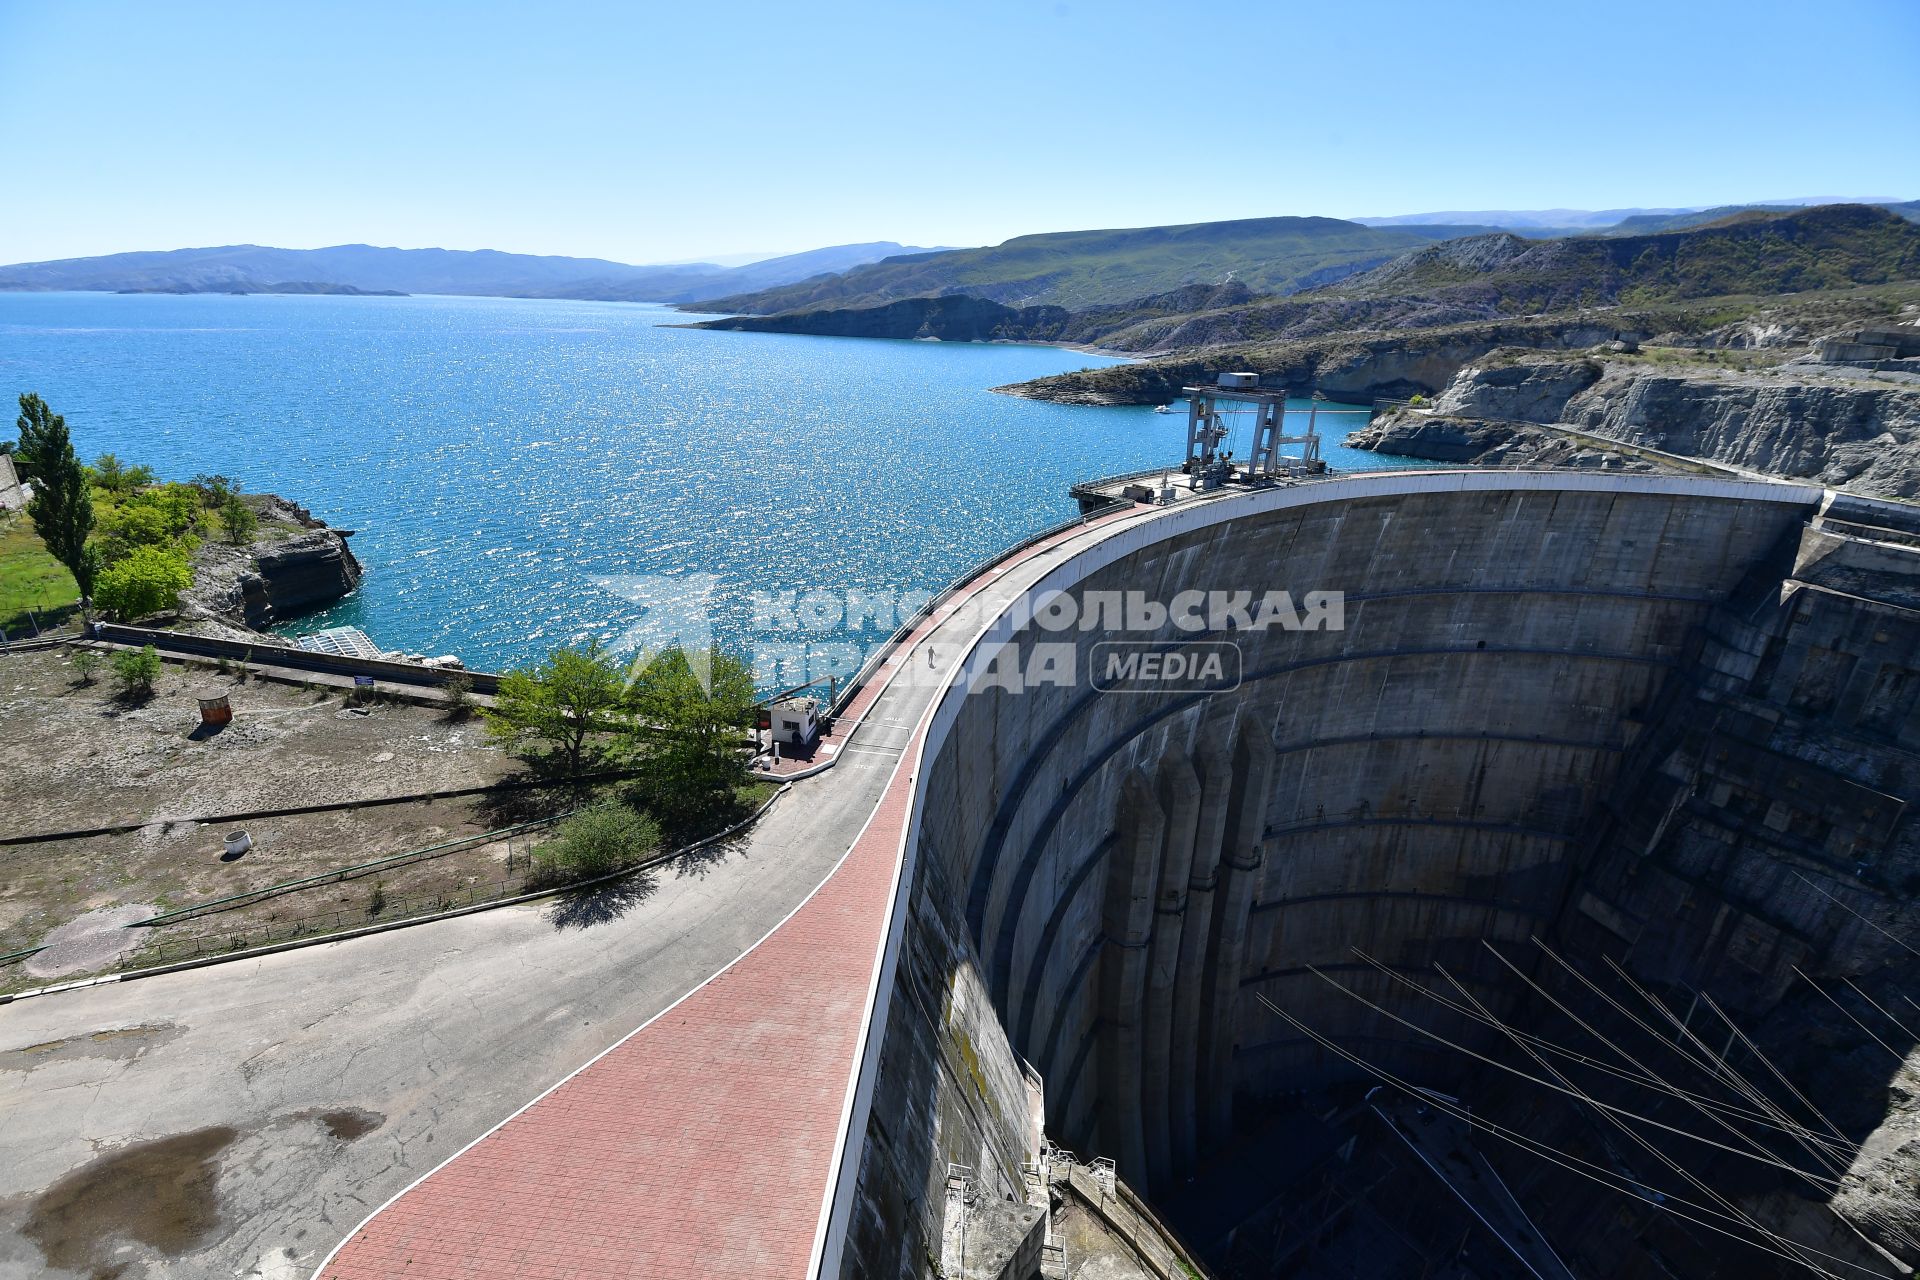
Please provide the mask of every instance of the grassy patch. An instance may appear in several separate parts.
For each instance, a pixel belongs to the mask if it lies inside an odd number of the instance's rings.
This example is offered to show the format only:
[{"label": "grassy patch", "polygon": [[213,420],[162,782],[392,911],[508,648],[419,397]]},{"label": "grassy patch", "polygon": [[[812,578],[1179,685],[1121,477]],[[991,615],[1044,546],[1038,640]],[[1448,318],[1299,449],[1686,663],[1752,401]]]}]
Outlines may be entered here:
[{"label": "grassy patch", "polygon": [[741,808],[749,813],[755,811],[762,805],[779,789],[780,783],[767,780],[754,780],[739,786],[735,791],[736,798]]},{"label": "grassy patch", "polygon": [[1646,346],[1634,353],[1611,353],[1606,357],[1609,362],[1657,367],[1682,372],[1707,373],[1716,372],[1751,372],[1777,367],[1799,353],[1797,348],[1743,349],[1724,349]]},{"label": "grassy patch", "polygon": [[44,629],[56,625],[77,609],[78,588],[70,572],[50,554],[24,512],[0,513],[0,626],[13,636],[23,629],[31,631],[28,609],[33,611]]}]

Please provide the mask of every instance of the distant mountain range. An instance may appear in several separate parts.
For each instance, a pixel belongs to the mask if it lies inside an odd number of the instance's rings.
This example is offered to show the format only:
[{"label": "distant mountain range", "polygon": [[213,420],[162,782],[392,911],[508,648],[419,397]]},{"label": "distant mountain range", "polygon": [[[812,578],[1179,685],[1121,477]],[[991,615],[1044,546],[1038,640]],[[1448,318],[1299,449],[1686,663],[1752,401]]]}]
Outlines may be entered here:
[{"label": "distant mountain range", "polygon": [[[810,325],[830,324],[819,313],[839,309],[871,310],[914,298],[965,296],[1017,310],[1054,306],[1078,313],[1104,308],[1125,308],[1193,286],[1243,286],[1258,295],[1288,295],[1329,286],[1379,267],[1427,245],[1494,233],[1526,236],[1524,243],[1637,235],[1720,222],[1737,215],[1791,212],[1797,205],[1706,210],[1512,211],[1405,215],[1384,226],[1325,218],[1280,217],[1161,227],[1029,235],[984,248],[898,256],[829,276],[752,292],[708,297],[701,309],[756,316],[806,314]],[[1593,227],[1512,226],[1529,221],[1594,220]],[[1920,202],[1881,205],[1912,220],[1920,220]],[[966,325],[977,323],[982,313],[941,311],[940,316],[966,315]]]},{"label": "distant mountain range", "polygon": [[299,282],[303,292],[346,291],[626,300],[687,303],[726,294],[778,286],[879,261],[893,255],[931,252],[888,241],[823,248],[729,268],[707,263],[639,266],[598,259],[513,254],[487,250],[399,249],[354,244],[302,251],[249,245],[128,253],[0,267],[0,290],[86,290],[142,292],[286,292],[289,282]]},{"label": "distant mountain range", "polygon": [[1064,232],[1022,236],[991,247],[894,257],[829,278],[710,299],[712,309],[759,314],[827,307],[873,307],[909,297],[962,294],[1016,307],[1048,305],[1074,309],[1127,301],[1197,283],[1240,283],[1260,292],[1291,293],[1377,266],[1421,245],[1491,229],[1486,226],[1420,226],[1373,228],[1329,217],[1278,217],[1156,227]]},{"label": "distant mountain range", "polygon": [[[1590,235],[1533,240],[1507,232],[1479,233],[1421,246],[1379,267],[1289,295],[1258,294],[1243,284],[1194,285],[1118,303],[1071,309],[1055,305],[1012,306],[980,295],[952,293],[896,299],[868,306],[816,308],[708,321],[700,327],[847,336],[1069,342],[1137,352],[1168,352],[1254,342],[1283,342],[1353,331],[1385,331],[1488,322],[1603,307],[1684,303],[1699,299],[1794,294],[1920,280],[1920,225],[1876,206],[1842,205],[1774,212],[1744,211],[1703,226],[1639,235]],[[868,266],[842,277],[848,281],[877,269]]]},{"label": "distant mountain range", "polygon": [[[601,259],[347,245],[305,251],[249,245],[129,253],[0,267],[0,290],[91,290],[133,292],[415,293],[655,302],[697,311],[759,315],[884,307],[907,299],[963,296],[1003,307],[1126,312],[1189,288],[1240,289],[1269,299],[1324,288],[1384,266],[1426,246],[1500,233],[1526,244],[1632,238],[1793,211],[1807,202],[1798,199],[1713,209],[1509,210],[1411,214],[1351,221],[1320,217],[1275,217],[1153,227],[1056,232],[1022,236],[982,248],[924,249],[884,241],[839,245],[727,267],[707,262],[636,265]],[[1920,222],[1920,202],[1861,201],[1847,207],[1876,206]]]},{"label": "distant mountain range", "polygon": [[1915,202],[1902,202],[1896,197],[1792,197],[1743,205],[1658,208],[1624,208],[1594,211],[1574,209],[1445,211],[1350,219],[1369,227],[1473,224],[1535,235],[1604,232],[1619,234],[1638,234],[1713,221],[1733,213],[1753,209],[1779,211],[1823,205],[1848,204],[1912,207]]},{"label": "distant mountain range", "polygon": [[1508,313],[1537,313],[1584,306],[1645,303],[1746,294],[1778,294],[1920,279],[1920,227],[1877,206],[1847,204],[1781,211],[1747,210],[1674,231],[1534,240],[1506,233],[1460,239],[1423,249],[1342,283],[1335,292],[1348,299],[1417,298],[1496,309]]}]

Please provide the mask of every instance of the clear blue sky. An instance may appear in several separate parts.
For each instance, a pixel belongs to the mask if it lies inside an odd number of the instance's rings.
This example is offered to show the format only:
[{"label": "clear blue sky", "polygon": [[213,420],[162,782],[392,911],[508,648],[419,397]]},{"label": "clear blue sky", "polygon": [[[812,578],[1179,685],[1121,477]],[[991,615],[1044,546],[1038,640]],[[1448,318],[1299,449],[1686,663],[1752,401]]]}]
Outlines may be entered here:
[{"label": "clear blue sky", "polygon": [[1698,205],[1806,195],[1920,196],[1920,0],[1609,0],[1605,4],[1258,0],[1242,3],[953,0],[866,4],[689,0],[663,4],[178,3],[0,0],[0,144],[9,192],[0,202],[0,262],[242,241],[304,248],[344,242],[561,253],[651,262],[869,240],[969,246],[1034,231],[1290,214],[1371,215],[1450,209]]}]

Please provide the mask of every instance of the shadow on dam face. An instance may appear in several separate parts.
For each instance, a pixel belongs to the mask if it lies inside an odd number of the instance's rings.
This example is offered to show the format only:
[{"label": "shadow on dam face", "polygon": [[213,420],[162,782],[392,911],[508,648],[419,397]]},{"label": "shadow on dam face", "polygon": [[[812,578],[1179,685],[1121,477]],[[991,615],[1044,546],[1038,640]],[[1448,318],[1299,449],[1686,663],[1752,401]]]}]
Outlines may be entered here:
[{"label": "shadow on dam face", "polygon": [[[1907,977],[1920,852],[1904,810],[1919,783],[1920,530],[1866,552],[1824,545],[1817,490],[1674,477],[1425,476],[1151,522],[1085,551],[1030,592],[1066,591],[1086,618],[1126,595],[1340,593],[1339,628],[1225,627],[1127,636],[1166,650],[1197,638],[1232,642],[1241,667],[1232,685],[1099,691],[1087,679],[1103,630],[1030,625],[992,632],[1024,671],[1039,645],[1074,645],[1078,679],[974,688],[943,703],[922,775],[907,920],[862,1163],[844,1274],[909,1275],[939,1248],[948,1165],[965,1165],[997,1196],[1023,1198],[1039,1120],[1053,1143],[1109,1158],[1221,1274],[1425,1274],[1465,1232],[1493,1251],[1544,1234],[1572,1264],[1611,1250],[1616,1275],[1659,1275],[1657,1256],[1696,1258],[1687,1275],[1768,1274],[1786,1246],[1728,1248],[1714,1214],[1766,1245],[1752,1221],[1880,1275],[1920,1223],[1842,1206],[1836,1180],[1886,1116],[1886,1080],[1912,1039],[1886,1024],[1877,1049],[1840,1019]],[[1458,1197],[1371,1087],[1459,1097],[1461,1142],[1508,1199],[1490,1208]],[[1553,1160],[1525,1160],[1477,1124],[1499,1124],[1624,1175],[1633,1195],[1585,1184]],[[1806,1091],[1833,1093],[1807,1160],[1799,1159],[1811,1110],[1752,1139],[1750,1116],[1816,1105]],[[1502,1023],[1608,1061],[1614,1073],[1536,1055]],[[1654,1144],[1596,1130],[1612,1106],[1653,1120]],[[1704,1201],[1703,1225],[1678,1219],[1652,1186]],[[1517,1253],[1471,1274],[1539,1273]],[[1659,1128],[1707,1129],[1735,1154]],[[1502,1232],[1508,1200],[1539,1220]],[[1639,1069],[1680,1090],[1649,1100]],[[1688,1092],[1730,1109],[1702,1118]],[[1754,1091],[1722,1101],[1730,1072]],[[1730,1191],[1693,1186],[1703,1169]]]}]

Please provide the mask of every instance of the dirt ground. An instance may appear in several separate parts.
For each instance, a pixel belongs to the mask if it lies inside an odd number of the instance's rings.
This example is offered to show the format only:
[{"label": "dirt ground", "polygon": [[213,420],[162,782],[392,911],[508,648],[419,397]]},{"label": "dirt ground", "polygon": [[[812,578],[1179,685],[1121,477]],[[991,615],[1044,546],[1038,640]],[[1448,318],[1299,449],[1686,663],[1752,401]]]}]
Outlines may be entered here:
[{"label": "dirt ground", "polygon": [[[221,841],[231,825],[198,822],[207,816],[489,785],[519,772],[516,760],[486,743],[478,718],[454,721],[437,708],[389,704],[350,710],[339,691],[223,674],[210,666],[167,664],[152,699],[135,706],[118,699],[109,673],[83,686],[62,649],[0,655],[0,838],[135,823],[140,829],[121,834],[0,846],[0,954],[41,944],[49,933],[83,914],[139,905],[163,911],[494,829],[563,803],[556,794],[524,793],[405,803],[249,821],[254,849],[229,861]],[[509,847],[496,841],[380,874],[380,891],[391,901],[501,882]],[[325,912],[365,912],[374,883],[365,879],[337,883],[195,922],[190,930],[236,929]],[[225,692],[234,710],[233,723],[214,734],[199,731],[198,697]],[[0,967],[0,987],[22,985],[22,965]]]}]

